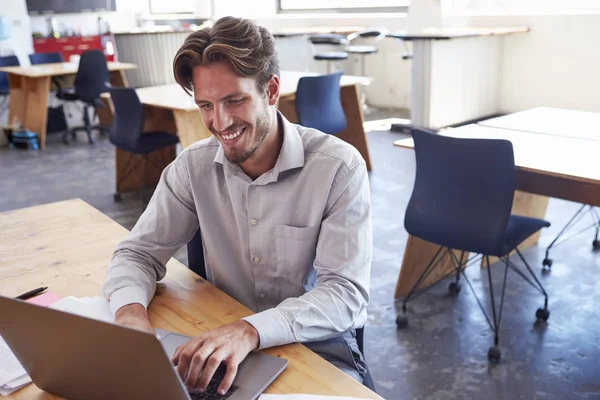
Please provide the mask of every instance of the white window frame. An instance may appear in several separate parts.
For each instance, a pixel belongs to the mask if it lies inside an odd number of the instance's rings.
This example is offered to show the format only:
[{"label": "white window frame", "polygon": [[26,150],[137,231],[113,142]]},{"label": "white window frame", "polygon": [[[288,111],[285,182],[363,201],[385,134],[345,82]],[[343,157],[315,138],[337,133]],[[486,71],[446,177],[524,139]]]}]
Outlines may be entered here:
[{"label": "white window frame", "polygon": [[158,12],[160,11],[154,11],[152,8],[152,0],[148,0],[149,13],[152,15],[163,15],[167,14],[172,15],[190,15],[195,13],[196,12],[195,1],[190,1],[193,5],[191,10],[189,11],[164,11]]},{"label": "white window frame", "polygon": [[442,6],[444,14],[467,16],[484,16],[507,15],[559,15],[582,14],[600,14],[600,0],[500,0],[500,2],[510,2],[512,6],[505,9],[497,8],[497,0],[487,0],[488,5],[479,9],[473,10],[457,7],[455,3],[459,0],[443,0]]},{"label": "white window frame", "polygon": [[[282,0],[277,0],[277,14],[302,14],[306,13],[315,14],[354,14],[358,13],[362,14],[377,13],[407,13],[408,11],[411,0],[403,0],[398,0],[399,6],[382,6],[380,7],[376,6],[349,8],[286,8],[282,8]],[[365,0],[365,4],[370,2]],[[375,0],[371,0],[371,5]],[[412,0],[413,1],[421,1],[419,0]]]}]

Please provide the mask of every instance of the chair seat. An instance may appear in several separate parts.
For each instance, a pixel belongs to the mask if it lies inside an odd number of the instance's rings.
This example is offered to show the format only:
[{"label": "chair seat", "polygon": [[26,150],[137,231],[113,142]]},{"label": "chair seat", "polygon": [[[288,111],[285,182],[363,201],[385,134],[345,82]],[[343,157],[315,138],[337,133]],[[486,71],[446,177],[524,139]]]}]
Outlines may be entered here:
[{"label": "chair seat", "polygon": [[325,52],[323,53],[319,53],[314,55],[314,59],[317,60],[344,60],[348,58],[348,53],[344,52]]},{"label": "chair seat", "polygon": [[146,154],[162,148],[177,144],[179,141],[177,136],[163,131],[153,131],[151,132],[144,132],[141,136],[139,146],[134,153]]},{"label": "chair seat", "polygon": [[56,93],[56,97],[62,100],[69,101],[74,101],[79,100],[79,98],[75,92],[71,91],[60,90]]},{"label": "chair seat", "polygon": [[516,215],[510,215],[501,251],[502,254],[496,254],[496,256],[503,256],[513,251],[521,243],[536,232],[545,227],[549,227],[550,223],[544,220]]},{"label": "chair seat", "polygon": [[353,45],[351,46],[347,46],[344,50],[349,53],[354,54],[370,54],[377,53],[378,49],[376,46],[362,45]]}]

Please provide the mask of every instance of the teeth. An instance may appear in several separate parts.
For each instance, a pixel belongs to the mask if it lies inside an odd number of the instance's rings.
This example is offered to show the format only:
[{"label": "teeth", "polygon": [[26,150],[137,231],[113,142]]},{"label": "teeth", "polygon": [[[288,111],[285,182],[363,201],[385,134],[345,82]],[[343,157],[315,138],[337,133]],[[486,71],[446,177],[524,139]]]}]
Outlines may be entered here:
[{"label": "teeth", "polygon": [[230,135],[222,135],[223,138],[227,140],[232,140],[238,137],[242,132],[243,128]]}]

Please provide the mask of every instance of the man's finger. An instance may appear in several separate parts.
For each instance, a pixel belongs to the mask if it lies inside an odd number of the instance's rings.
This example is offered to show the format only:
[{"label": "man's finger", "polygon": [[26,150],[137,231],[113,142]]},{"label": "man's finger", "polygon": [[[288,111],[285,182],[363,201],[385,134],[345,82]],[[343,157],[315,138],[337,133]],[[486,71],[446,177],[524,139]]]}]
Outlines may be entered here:
[{"label": "man's finger", "polygon": [[198,379],[203,369],[204,369],[206,360],[208,359],[212,352],[212,350],[205,347],[201,347],[201,348],[197,350],[195,354],[191,357],[191,361],[187,375],[185,379],[185,383],[188,388],[196,388],[198,385]]},{"label": "man's finger", "polygon": [[232,385],[238,371],[238,363],[233,357],[229,357],[225,362],[227,369],[227,371],[225,375],[218,388],[218,395],[225,395]]},{"label": "man's finger", "polygon": [[192,361],[192,358],[197,351],[202,345],[202,341],[198,340],[192,340],[184,345],[178,356],[177,363],[177,370],[182,379],[185,379],[188,370]]},{"label": "man's finger", "polygon": [[202,391],[206,391],[206,389],[215,372],[221,363],[225,356],[221,351],[216,351],[210,355],[206,361],[202,374],[200,378],[196,387]]}]

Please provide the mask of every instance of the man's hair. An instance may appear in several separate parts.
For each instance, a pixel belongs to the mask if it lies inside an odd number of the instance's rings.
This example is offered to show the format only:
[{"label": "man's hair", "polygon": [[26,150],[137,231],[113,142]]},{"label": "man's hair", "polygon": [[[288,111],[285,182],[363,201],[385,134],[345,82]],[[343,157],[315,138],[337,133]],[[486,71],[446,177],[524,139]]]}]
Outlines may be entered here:
[{"label": "man's hair", "polygon": [[191,96],[193,89],[192,77],[194,67],[208,65],[212,63],[225,60],[229,62],[239,76],[255,78],[258,90],[262,90],[273,74],[279,76],[279,62],[275,46],[275,41],[271,33],[263,27],[257,25],[250,20],[232,17],[223,17],[217,21],[212,28],[207,28],[191,33],[186,39],[174,58],[173,69],[176,82]]}]

